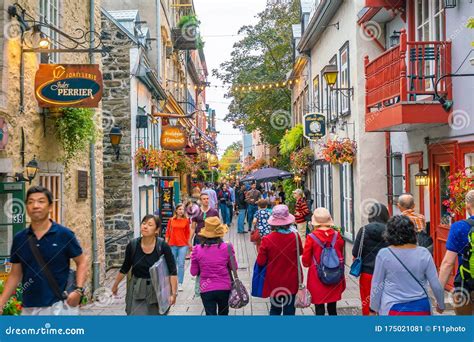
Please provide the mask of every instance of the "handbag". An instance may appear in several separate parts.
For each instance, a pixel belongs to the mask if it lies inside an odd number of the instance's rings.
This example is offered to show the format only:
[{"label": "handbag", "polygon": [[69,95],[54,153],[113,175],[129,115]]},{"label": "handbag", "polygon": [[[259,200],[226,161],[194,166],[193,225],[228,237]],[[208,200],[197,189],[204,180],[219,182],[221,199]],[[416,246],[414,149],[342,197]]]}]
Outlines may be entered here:
[{"label": "handbag", "polygon": [[70,269],[69,272],[66,287],[64,291],[61,291],[57,282],[47,265],[39,249],[35,240],[38,240],[32,235],[28,235],[28,242],[33,255],[36,261],[40,267],[45,277],[55,296],[61,301],[65,301],[68,297],[68,295],[74,291],[76,287],[76,282],[75,284],[76,276],[76,272]]},{"label": "handbag", "polygon": [[298,287],[298,291],[296,295],[295,302],[295,308],[306,308],[311,305],[312,297],[310,292],[305,286],[303,282],[302,276],[302,272],[300,262],[300,255],[299,244],[298,233],[294,232],[296,240],[297,258],[298,281],[299,286]]},{"label": "handbag", "polygon": [[261,241],[261,237],[260,232],[258,228],[258,213],[257,215],[257,223],[250,235],[250,241],[256,243],[256,244],[260,242]]},{"label": "handbag", "polygon": [[362,267],[362,260],[361,256],[362,254],[363,246],[365,235],[365,227],[363,227],[362,230],[362,234],[361,239],[359,243],[359,246],[357,258],[353,261],[352,265],[351,265],[349,274],[355,277],[359,277],[361,273]]},{"label": "handbag", "polygon": [[261,266],[256,262],[255,261],[252,277],[252,282],[251,295],[254,297],[263,298],[263,290],[266,274],[266,264],[265,266]]},{"label": "handbag", "polygon": [[232,286],[228,302],[230,307],[234,309],[238,309],[246,306],[249,302],[249,295],[245,287],[238,277],[238,274],[236,268],[235,260],[231,249],[231,245],[228,243],[227,248],[230,260],[231,268],[231,280],[233,274]]}]

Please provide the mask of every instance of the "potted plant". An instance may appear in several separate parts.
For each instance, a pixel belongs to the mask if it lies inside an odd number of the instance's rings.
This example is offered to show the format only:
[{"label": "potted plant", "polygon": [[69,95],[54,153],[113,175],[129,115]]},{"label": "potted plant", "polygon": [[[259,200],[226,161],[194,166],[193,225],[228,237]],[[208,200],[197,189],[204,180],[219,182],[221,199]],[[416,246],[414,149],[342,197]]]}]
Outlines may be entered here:
[{"label": "potted plant", "polygon": [[[17,316],[21,315],[22,309],[22,303],[18,298],[19,294],[21,294],[21,289],[19,288],[18,287],[15,293],[8,301],[4,306],[3,309],[3,315]],[[5,284],[3,280],[0,280],[0,294],[3,293]]]},{"label": "potted plant", "polygon": [[306,174],[311,167],[314,161],[314,152],[310,147],[306,147],[292,153],[291,152],[290,158],[291,164],[297,173],[302,174],[302,175]]},{"label": "potted plant", "polygon": [[448,189],[450,198],[444,201],[443,200],[443,204],[451,215],[453,217],[457,215],[463,215],[466,206],[465,199],[466,193],[474,188],[474,167],[470,167],[465,169],[459,170],[453,174],[448,177],[449,181]]},{"label": "potted plant", "polygon": [[62,108],[62,117],[58,117],[55,123],[56,133],[56,137],[64,151],[64,156],[62,159],[66,165],[79,153],[86,150],[89,146],[89,144],[95,140],[96,134],[96,128],[94,118],[94,113],[91,109],[85,108]]},{"label": "potted plant", "polygon": [[[194,50],[198,48],[200,35],[199,37],[198,29],[200,22],[195,15],[186,15],[181,17],[178,23],[177,27],[172,29],[172,39],[174,43],[174,48],[178,50]],[[202,40],[201,41],[201,45],[203,45]]]},{"label": "potted plant", "polygon": [[138,172],[143,175],[145,174],[148,168],[148,151],[147,149],[143,147],[139,147],[136,151],[134,155],[134,158],[135,166]]},{"label": "potted plant", "polygon": [[352,164],[356,158],[357,150],[357,146],[356,142],[346,138],[343,139],[339,139],[329,140],[324,144],[322,145],[321,152],[323,159],[332,164],[342,164],[347,163]]}]

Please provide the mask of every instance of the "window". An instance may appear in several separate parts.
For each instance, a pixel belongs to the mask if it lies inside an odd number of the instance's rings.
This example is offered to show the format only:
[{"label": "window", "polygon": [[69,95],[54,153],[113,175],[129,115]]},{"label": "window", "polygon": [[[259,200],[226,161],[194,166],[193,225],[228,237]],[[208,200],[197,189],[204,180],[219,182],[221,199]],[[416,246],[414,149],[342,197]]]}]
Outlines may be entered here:
[{"label": "window", "polygon": [[315,181],[316,189],[315,187],[316,199],[316,207],[323,207],[328,209],[332,214],[332,199],[331,176],[331,168],[329,164],[321,161],[317,161],[315,169]]},{"label": "window", "polygon": [[[336,121],[338,117],[337,110],[338,112],[338,92],[336,91],[331,91],[331,89],[329,89],[329,120],[332,121]],[[329,64],[332,64],[337,66],[337,56],[335,55],[329,62]],[[334,86],[335,87],[337,88],[340,81],[338,76],[338,80]]]},{"label": "window", "polygon": [[303,106],[302,117],[309,112],[310,112],[309,103],[309,90],[307,86],[304,90],[303,99]]},{"label": "window", "polygon": [[341,166],[341,191],[342,213],[342,226],[344,233],[344,237],[353,242],[354,236],[354,226],[353,195],[353,181],[352,176],[353,172],[351,164],[346,163]]},{"label": "window", "polygon": [[[49,24],[54,27],[60,29],[59,0],[40,0],[40,21]],[[46,28],[42,28],[42,32],[50,39],[51,43],[50,49],[60,48],[58,45],[59,37],[58,33],[50,29]],[[59,63],[59,53],[55,53],[47,54],[43,53],[41,56],[41,63]]]},{"label": "window", "polygon": [[321,74],[320,78],[321,82],[321,95],[322,93],[321,100],[321,109],[320,107],[321,112],[326,113],[327,119],[329,116],[328,105],[328,87],[325,79],[322,73]]},{"label": "window", "polygon": [[391,166],[392,188],[392,194],[394,202],[398,201],[398,197],[403,193],[403,182],[402,159],[402,153],[393,153],[391,156]]},{"label": "window", "polygon": [[417,0],[415,9],[416,25],[416,38],[420,41],[441,41],[445,40],[445,32],[444,28],[445,12],[443,0]]},{"label": "window", "polygon": [[[350,80],[349,57],[349,42],[346,42],[340,51],[340,70],[339,74],[340,86],[342,88],[350,88]],[[340,91],[339,94],[341,106],[340,111],[341,109],[341,115],[346,115],[350,114],[350,97],[348,91]]]},{"label": "window", "polygon": [[147,215],[152,214],[153,214],[155,210],[154,187],[153,185],[149,186],[143,186],[139,188],[139,203],[140,219]]},{"label": "window", "polygon": [[319,75],[317,75],[313,80],[313,106],[312,110],[320,112],[322,109],[320,105],[320,94]]},{"label": "window", "polygon": [[406,166],[405,174],[406,172],[405,192],[410,193],[414,196],[415,206],[418,212],[424,215],[424,187],[416,186],[415,181],[415,176],[423,167],[423,152],[415,152],[405,156],[405,168]]},{"label": "window", "polygon": [[51,191],[53,195],[53,203],[52,207],[53,209],[50,218],[57,223],[61,223],[61,203],[62,197],[61,199],[62,188],[61,179],[61,175],[57,174],[51,175],[53,174],[43,174],[39,176],[39,184],[44,187]]}]

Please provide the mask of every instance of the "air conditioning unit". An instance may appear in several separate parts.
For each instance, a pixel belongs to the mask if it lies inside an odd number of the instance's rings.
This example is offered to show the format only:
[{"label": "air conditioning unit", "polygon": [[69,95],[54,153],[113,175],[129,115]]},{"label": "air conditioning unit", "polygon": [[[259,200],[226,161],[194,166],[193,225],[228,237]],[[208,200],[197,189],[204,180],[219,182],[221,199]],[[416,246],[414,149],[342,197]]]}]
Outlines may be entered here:
[{"label": "air conditioning unit", "polygon": [[166,46],[166,57],[167,59],[171,58],[171,57],[173,53],[173,47],[171,46]]}]

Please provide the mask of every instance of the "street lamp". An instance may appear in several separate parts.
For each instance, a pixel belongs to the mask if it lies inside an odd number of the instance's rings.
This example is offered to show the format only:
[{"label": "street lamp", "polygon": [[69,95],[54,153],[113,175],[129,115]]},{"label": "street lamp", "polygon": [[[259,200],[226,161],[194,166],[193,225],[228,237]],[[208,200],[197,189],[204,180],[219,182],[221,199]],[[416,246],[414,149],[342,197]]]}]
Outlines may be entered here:
[{"label": "street lamp", "polygon": [[116,160],[119,160],[120,154],[120,146],[121,140],[123,135],[121,131],[121,127],[116,126],[111,129],[111,130],[109,134],[111,144],[114,150],[116,156]]},{"label": "street lamp", "polygon": [[456,0],[445,0],[444,3],[444,8],[455,8],[456,6]]},{"label": "street lamp", "polygon": [[396,29],[390,37],[389,36],[390,42],[390,47],[393,47],[399,44],[400,40],[401,31],[396,31]]},{"label": "street lamp", "polygon": [[418,186],[427,186],[429,183],[429,176],[427,172],[424,171],[429,171],[421,169],[415,176],[415,185]]},{"label": "street lamp", "polygon": [[35,155],[34,157],[31,161],[30,160],[26,166],[26,179],[24,176],[23,172],[21,173],[16,173],[14,177],[17,182],[24,182],[28,181],[30,185],[32,181],[35,178],[37,173],[39,169],[39,166]]},{"label": "street lamp", "polygon": [[[331,91],[334,91],[339,92],[344,96],[353,98],[354,93],[354,89],[353,87],[347,88],[338,88],[334,87],[337,81],[338,71],[338,70],[337,66],[333,64],[329,64],[324,67],[322,71],[324,77],[326,81],[327,85],[329,85]],[[347,91],[349,95],[346,95],[341,91]]]}]

